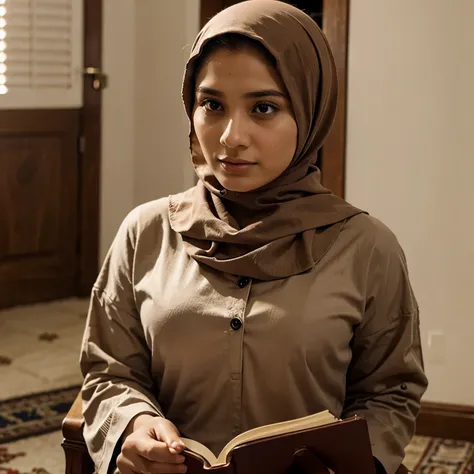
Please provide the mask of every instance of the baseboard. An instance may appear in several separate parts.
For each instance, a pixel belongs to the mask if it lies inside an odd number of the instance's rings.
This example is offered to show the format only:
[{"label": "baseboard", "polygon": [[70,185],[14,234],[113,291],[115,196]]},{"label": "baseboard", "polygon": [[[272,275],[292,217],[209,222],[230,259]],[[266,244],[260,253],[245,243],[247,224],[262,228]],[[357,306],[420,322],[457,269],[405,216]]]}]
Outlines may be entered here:
[{"label": "baseboard", "polygon": [[417,422],[416,434],[428,436],[469,441],[474,443],[474,406],[447,404],[443,403],[425,402],[422,406]]}]

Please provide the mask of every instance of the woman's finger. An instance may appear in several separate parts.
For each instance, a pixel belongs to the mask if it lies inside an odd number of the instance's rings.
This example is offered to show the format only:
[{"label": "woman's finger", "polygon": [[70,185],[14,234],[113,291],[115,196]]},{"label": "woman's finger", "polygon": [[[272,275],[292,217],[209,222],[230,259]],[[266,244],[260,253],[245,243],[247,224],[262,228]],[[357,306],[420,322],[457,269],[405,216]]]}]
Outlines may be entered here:
[{"label": "woman's finger", "polygon": [[328,474],[331,472],[319,458],[318,456],[306,448],[302,448],[295,453],[293,458],[294,460],[294,465],[299,473],[304,474]]},{"label": "woman's finger", "polygon": [[120,453],[117,459],[116,463],[119,474],[136,474],[140,472],[140,471],[145,472],[143,471],[144,465],[142,461],[138,459],[130,458],[126,457],[123,453]]},{"label": "woman's finger", "polygon": [[137,444],[136,449],[137,453],[143,458],[149,461],[160,463],[177,464],[182,464],[185,459],[182,454],[172,453],[166,443],[162,441],[157,441],[151,438],[146,438],[140,440]]},{"label": "woman's finger", "polygon": [[122,452],[117,459],[117,467],[120,473],[121,474],[170,474],[185,473],[187,469],[186,465],[183,463],[178,464],[174,463],[160,462],[155,462],[147,460],[136,455],[131,457],[126,457]]},{"label": "woman's finger", "polygon": [[158,419],[154,420],[152,426],[155,432],[157,439],[166,443],[168,447],[173,449],[173,451],[178,453],[184,450],[184,444],[180,437],[179,432],[174,424],[165,419],[161,418],[156,418]]}]

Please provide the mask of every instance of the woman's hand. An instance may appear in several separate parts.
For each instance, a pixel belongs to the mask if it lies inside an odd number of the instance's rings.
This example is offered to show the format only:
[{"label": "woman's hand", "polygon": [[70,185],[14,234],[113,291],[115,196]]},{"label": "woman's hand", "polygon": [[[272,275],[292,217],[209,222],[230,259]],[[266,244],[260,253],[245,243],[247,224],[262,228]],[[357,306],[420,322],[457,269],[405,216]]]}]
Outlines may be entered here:
[{"label": "woman's hand", "polygon": [[313,453],[307,448],[304,448],[297,451],[294,455],[294,461],[287,474],[335,474],[332,470],[326,467],[322,461]]},{"label": "woman's hand", "polygon": [[184,444],[180,438],[178,430],[173,423],[161,417],[146,414],[135,417],[129,424],[122,438],[123,440],[121,452],[117,459],[117,468],[121,474],[134,474],[139,473],[166,474],[185,473],[187,468],[184,463],[185,457],[180,454],[184,448]]}]

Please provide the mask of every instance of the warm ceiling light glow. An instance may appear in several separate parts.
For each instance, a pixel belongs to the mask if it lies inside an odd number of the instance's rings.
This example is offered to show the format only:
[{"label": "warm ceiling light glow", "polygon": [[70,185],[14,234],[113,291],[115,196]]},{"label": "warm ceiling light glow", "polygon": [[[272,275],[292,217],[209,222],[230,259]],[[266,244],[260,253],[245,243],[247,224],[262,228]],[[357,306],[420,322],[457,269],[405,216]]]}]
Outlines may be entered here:
[{"label": "warm ceiling light glow", "polygon": [[0,17],[1,17],[5,16],[6,12],[6,10],[5,6],[0,6]]},{"label": "warm ceiling light glow", "polygon": [[4,85],[0,85],[0,95],[6,94],[8,92],[8,88]]}]

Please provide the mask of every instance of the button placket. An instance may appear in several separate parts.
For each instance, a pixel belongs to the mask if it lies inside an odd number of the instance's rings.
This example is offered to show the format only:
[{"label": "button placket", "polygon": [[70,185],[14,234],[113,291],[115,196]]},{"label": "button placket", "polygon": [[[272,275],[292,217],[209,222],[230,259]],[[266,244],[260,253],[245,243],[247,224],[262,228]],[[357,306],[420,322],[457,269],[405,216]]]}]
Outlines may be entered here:
[{"label": "button placket", "polygon": [[231,379],[236,380],[241,378],[242,364],[242,357],[243,341],[245,330],[244,314],[246,309],[247,301],[239,299],[235,301],[231,311],[232,316],[229,322],[229,347],[231,360],[231,364],[230,368],[231,372]]},{"label": "button placket", "polygon": [[[237,291],[233,297],[234,301],[230,310],[232,316],[229,323],[230,378],[232,390],[232,403],[233,409],[232,420],[232,430],[234,435],[239,433],[241,429],[241,406],[243,354],[243,346],[245,331],[245,314],[250,293],[250,279],[245,277],[240,277],[237,283]],[[248,287],[243,291],[244,287]]]}]

